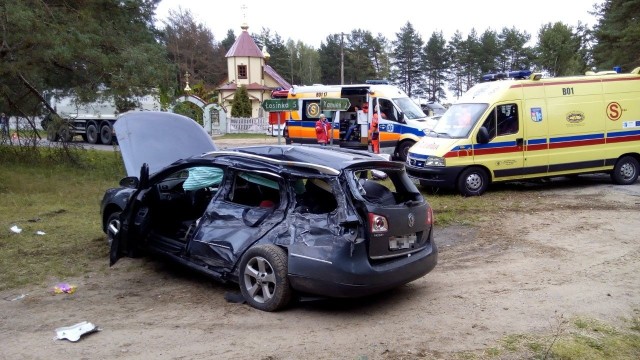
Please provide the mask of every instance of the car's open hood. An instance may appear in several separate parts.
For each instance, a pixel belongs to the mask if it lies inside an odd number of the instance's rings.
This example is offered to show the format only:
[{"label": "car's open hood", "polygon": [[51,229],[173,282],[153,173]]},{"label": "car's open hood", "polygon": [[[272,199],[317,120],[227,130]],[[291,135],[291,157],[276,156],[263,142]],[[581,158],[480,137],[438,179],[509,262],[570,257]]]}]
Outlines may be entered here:
[{"label": "car's open hood", "polygon": [[143,163],[148,163],[150,173],[155,173],[170,164],[178,160],[217,150],[211,138],[200,125],[193,120],[181,115],[164,112],[137,111],[126,113],[119,117],[114,126],[115,131],[128,176],[138,176]]}]

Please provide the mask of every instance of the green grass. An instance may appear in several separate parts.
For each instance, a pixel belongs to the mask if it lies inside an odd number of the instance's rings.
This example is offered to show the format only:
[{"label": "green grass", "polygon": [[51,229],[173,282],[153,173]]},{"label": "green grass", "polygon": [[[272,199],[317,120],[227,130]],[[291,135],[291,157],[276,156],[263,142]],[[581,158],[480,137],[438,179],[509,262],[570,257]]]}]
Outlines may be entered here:
[{"label": "green grass", "polygon": [[[7,159],[7,148],[0,148],[0,159],[4,165],[0,169],[0,262],[0,290],[57,280],[95,270],[90,265],[95,259],[104,259],[108,252],[105,237],[101,230],[101,221],[99,213],[99,204],[105,189],[115,186],[124,173],[118,154],[112,152],[84,151],[78,152],[83,164],[73,166],[57,164],[49,149],[41,149],[39,159],[29,155],[29,161],[21,163]],[[18,234],[9,230],[14,224],[23,230]],[[37,235],[36,231],[43,231],[46,235]],[[12,153],[15,157],[21,154]]]},{"label": "green grass", "polygon": [[542,359],[577,360],[612,360],[635,359],[640,358],[640,332],[637,327],[637,316],[625,322],[628,326],[617,328],[597,320],[588,318],[577,318],[560,331],[555,331],[554,335],[538,336],[520,334],[506,336],[500,343],[500,351],[485,352],[485,358],[492,359],[503,358],[510,354],[517,358]]}]

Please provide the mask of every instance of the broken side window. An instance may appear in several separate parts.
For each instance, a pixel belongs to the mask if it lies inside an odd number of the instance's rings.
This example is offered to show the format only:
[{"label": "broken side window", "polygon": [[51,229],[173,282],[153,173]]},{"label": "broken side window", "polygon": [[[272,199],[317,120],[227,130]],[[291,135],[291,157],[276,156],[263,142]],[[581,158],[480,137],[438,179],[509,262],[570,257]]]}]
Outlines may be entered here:
[{"label": "broken side window", "polygon": [[231,191],[229,192],[226,200],[236,204],[254,207],[277,208],[280,203],[280,196],[281,192],[280,185],[277,178],[266,174],[261,174],[241,171],[235,172]]},{"label": "broken side window", "polygon": [[315,178],[298,178],[293,180],[292,186],[294,190],[296,198],[296,206],[295,210],[302,213],[324,214],[334,211],[338,205],[333,189],[330,183],[327,179]]},{"label": "broken side window", "polygon": [[184,168],[169,174],[159,181],[155,187],[155,196],[150,196],[149,205],[152,209],[152,228],[157,233],[175,239],[184,239],[188,233],[188,229],[192,228],[197,221],[204,213],[208,205],[215,195],[224,176],[224,169],[212,166],[198,166]]}]

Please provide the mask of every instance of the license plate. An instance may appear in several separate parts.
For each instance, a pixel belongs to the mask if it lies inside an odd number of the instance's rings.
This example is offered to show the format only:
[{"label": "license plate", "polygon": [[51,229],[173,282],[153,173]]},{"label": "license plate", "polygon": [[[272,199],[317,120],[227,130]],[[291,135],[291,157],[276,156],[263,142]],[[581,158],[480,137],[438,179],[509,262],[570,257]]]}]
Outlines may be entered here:
[{"label": "license plate", "polygon": [[412,247],[416,244],[417,239],[416,234],[411,234],[409,235],[393,237],[389,239],[389,250],[395,250],[408,249]]}]

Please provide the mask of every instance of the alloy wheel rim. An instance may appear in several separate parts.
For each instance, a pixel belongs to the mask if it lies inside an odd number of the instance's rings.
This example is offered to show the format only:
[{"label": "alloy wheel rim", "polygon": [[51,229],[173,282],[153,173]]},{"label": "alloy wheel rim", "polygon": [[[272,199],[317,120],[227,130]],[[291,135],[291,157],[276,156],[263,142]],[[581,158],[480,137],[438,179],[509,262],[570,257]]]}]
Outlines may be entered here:
[{"label": "alloy wheel rim", "polygon": [[270,263],[264,257],[252,257],[247,263],[244,270],[244,283],[245,289],[251,298],[258,303],[264,303],[270,300],[275,296],[276,282],[275,273]]}]

